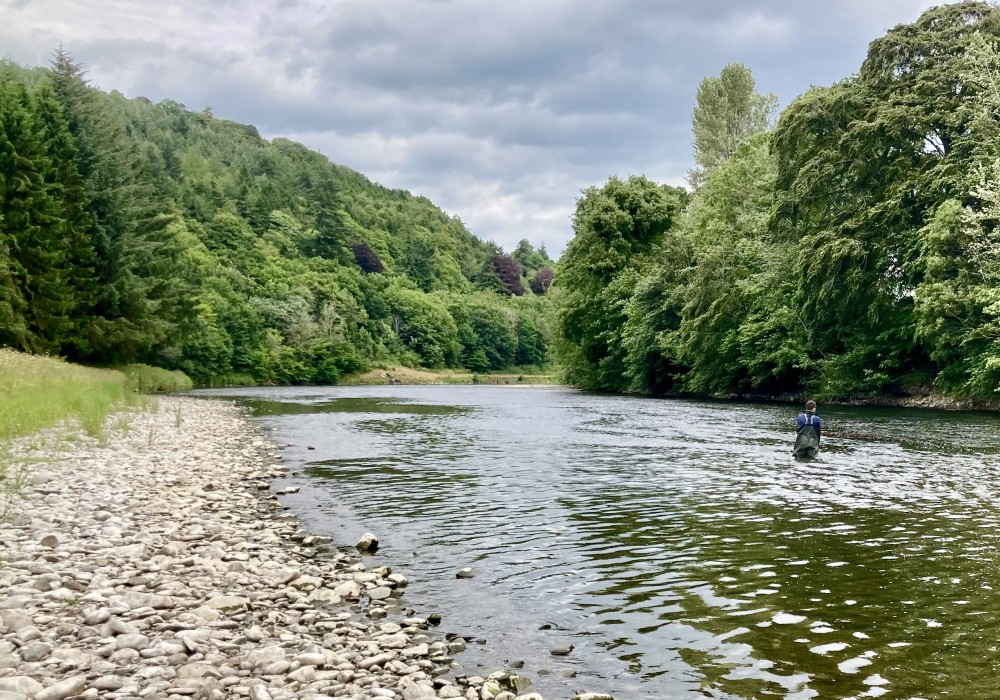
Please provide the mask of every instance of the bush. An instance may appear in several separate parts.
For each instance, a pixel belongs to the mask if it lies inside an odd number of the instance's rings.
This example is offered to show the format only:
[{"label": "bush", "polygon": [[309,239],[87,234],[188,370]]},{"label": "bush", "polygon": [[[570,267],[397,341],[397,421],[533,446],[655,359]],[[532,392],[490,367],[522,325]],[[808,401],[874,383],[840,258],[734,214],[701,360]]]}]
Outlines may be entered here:
[{"label": "bush", "polygon": [[132,364],[125,366],[122,370],[126,378],[127,387],[136,392],[144,394],[162,393],[188,390],[193,387],[193,382],[187,375],[180,371],[172,371],[141,364]]}]

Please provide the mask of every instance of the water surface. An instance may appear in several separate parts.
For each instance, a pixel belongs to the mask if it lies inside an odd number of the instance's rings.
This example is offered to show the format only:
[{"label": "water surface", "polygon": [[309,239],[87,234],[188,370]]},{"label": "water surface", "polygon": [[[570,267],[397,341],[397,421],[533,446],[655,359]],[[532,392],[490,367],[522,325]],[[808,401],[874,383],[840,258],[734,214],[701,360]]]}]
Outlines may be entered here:
[{"label": "water surface", "polygon": [[[559,388],[456,386],[232,389],[205,393],[239,397],[279,443],[291,443],[284,460],[301,471],[299,493],[282,497],[311,531],[328,534],[347,548],[367,529],[378,534],[382,546],[372,565],[387,563],[412,581],[402,600],[419,613],[442,612],[447,630],[482,640],[458,656],[466,673],[482,672],[516,659],[547,698],[567,697],[579,689],[610,692],[617,698],[1000,698],[997,670],[1000,665],[1000,534],[1000,419],[990,414],[821,407],[827,434],[819,459],[798,463],[790,457],[795,407],[596,396]],[[570,657],[553,657],[548,651],[558,644],[574,644]],[[477,577],[459,581],[456,570],[472,566]]]}]

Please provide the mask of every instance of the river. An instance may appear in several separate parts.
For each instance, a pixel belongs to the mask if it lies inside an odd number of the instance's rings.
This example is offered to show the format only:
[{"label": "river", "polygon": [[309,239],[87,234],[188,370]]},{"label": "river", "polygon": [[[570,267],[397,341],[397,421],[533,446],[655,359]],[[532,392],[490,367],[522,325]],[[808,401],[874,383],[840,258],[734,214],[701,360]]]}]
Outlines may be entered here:
[{"label": "river", "polygon": [[[307,529],[350,549],[364,531],[376,532],[382,544],[370,565],[388,564],[411,580],[402,601],[420,614],[442,612],[443,629],[476,639],[457,658],[466,674],[482,674],[510,662],[524,661],[523,671],[549,700],[580,690],[611,692],[617,700],[656,698],[997,698],[1000,658],[1000,417],[983,413],[820,406],[826,433],[819,458],[798,463],[790,455],[796,406],[597,396],[558,387],[386,386],[381,387],[267,388],[198,392],[239,399],[280,444],[301,492],[281,497]],[[573,644],[570,656],[551,656],[551,647]],[[474,579],[455,578],[463,567],[473,567]]]}]

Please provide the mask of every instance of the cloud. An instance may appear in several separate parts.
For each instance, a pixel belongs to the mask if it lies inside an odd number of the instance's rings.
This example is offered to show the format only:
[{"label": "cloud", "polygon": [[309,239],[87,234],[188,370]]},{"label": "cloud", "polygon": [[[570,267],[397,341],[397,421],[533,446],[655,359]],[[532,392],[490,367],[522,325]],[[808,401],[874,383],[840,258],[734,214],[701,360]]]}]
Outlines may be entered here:
[{"label": "cloud", "polygon": [[762,90],[776,92],[784,105],[812,84],[829,84],[858,70],[868,43],[896,23],[912,21],[933,1],[907,0],[820,2],[816,0],[703,0],[697,3],[655,0],[378,0],[216,0],[210,4],[195,0],[0,0],[0,43],[11,58],[24,64],[43,64],[60,42],[85,66],[94,84],[133,96],[175,100],[197,110],[210,105],[217,116],[257,125],[265,136],[294,138],[388,186],[407,188],[461,217],[475,234],[510,248],[522,237],[545,242],[553,253],[562,249],[571,234],[570,217],[580,190],[615,175],[644,174],[678,185],[691,165],[690,117],[698,82],[736,60],[752,68]]}]

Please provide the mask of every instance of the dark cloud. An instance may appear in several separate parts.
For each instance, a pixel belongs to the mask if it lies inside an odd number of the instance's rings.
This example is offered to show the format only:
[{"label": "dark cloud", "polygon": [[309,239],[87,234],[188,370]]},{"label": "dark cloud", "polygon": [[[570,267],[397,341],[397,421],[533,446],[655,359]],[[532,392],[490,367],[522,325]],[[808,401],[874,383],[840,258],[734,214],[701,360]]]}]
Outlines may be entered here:
[{"label": "dark cloud", "polygon": [[63,42],[101,87],[156,100],[171,98],[196,110],[210,105],[217,116],[257,125],[265,135],[295,138],[389,186],[410,188],[463,219],[475,233],[510,247],[525,235],[560,251],[570,235],[570,214],[582,187],[638,172],[679,185],[691,164],[690,117],[698,82],[734,60],[751,66],[762,90],[777,93],[783,106],[812,84],[829,84],[858,70],[868,42],[896,23],[913,21],[933,0],[806,0],[505,0],[339,0],[246,0],[153,2],[149,0],[0,1],[0,44],[17,62],[44,63],[51,48]]}]

